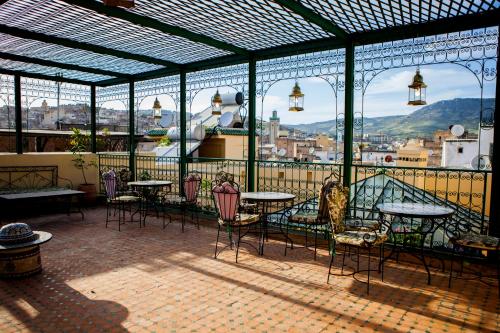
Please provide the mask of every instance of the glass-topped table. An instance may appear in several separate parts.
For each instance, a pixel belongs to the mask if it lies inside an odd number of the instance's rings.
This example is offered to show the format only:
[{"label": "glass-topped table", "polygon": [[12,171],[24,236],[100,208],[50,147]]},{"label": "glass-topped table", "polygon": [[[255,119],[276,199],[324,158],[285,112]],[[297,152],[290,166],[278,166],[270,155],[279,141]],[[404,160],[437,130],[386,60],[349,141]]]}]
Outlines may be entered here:
[{"label": "glass-topped table", "polygon": [[[264,238],[267,239],[268,237],[268,216],[273,213],[272,208],[272,204],[282,205],[283,212],[286,209],[288,204],[294,200],[296,196],[294,194],[278,192],[242,192],[240,198],[249,202],[259,204],[261,207],[261,216],[264,231],[263,240],[261,244],[260,254],[263,255],[264,245]],[[283,234],[285,238],[292,242],[292,241],[284,231],[283,231],[280,223],[280,228],[279,233]]]},{"label": "glass-topped table", "polygon": [[427,264],[425,260],[424,251],[425,243],[428,236],[430,236],[432,241],[433,234],[440,223],[444,223],[453,216],[454,210],[448,207],[430,204],[410,203],[383,203],[376,206],[379,211],[381,223],[387,228],[387,234],[394,245],[389,256],[385,257],[384,261],[391,258],[396,248],[399,256],[399,251],[404,250],[408,252],[408,250],[418,248],[418,254],[414,251],[409,252],[414,255],[423,263],[428,275],[428,285],[431,281],[431,275]]},{"label": "glass-topped table", "polygon": [[140,209],[144,214],[142,225],[144,227],[148,211],[148,207],[151,206],[155,209],[157,217],[159,214],[159,209],[157,203],[158,197],[158,193],[163,187],[167,192],[171,191],[172,182],[163,180],[145,180],[141,181],[136,181],[128,182],[127,185],[133,189],[139,192],[142,199]]}]

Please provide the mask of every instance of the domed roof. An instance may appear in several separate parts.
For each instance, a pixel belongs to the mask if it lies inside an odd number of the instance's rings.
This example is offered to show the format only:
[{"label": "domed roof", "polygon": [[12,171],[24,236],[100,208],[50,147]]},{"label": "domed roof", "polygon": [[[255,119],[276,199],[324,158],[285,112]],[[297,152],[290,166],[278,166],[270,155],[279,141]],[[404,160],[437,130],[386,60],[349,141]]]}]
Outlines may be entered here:
[{"label": "domed roof", "polygon": [[12,223],[4,226],[0,228],[0,243],[5,245],[10,244],[17,244],[21,243],[30,242],[38,238],[38,234],[35,234],[31,229],[26,223]]}]

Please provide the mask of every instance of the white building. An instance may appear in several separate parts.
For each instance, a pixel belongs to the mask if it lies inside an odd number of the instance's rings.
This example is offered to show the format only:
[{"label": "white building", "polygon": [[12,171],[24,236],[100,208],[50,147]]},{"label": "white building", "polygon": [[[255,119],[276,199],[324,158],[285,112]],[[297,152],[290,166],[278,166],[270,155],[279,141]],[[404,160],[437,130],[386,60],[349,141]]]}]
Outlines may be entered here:
[{"label": "white building", "polygon": [[490,158],[492,153],[493,141],[493,127],[488,127],[486,128],[481,128],[479,132],[479,139],[461,139],[453,138],[447,139],[443,142],[441,167],[476,169],[478,168],[491,169],[491,162]]}]

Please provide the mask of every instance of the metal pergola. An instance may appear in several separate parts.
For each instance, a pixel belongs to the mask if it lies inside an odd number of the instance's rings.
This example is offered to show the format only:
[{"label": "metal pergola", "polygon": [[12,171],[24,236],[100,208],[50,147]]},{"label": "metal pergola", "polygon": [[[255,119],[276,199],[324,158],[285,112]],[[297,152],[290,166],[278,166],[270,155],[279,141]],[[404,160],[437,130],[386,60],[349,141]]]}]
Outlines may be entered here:
[{"label": "metal pergola", "polygon": [[[16,129],[16,152],[22,153],[21,96],[21,77],[41,79],[85,85],[90,87],[92,150],[96,149],[96,88],[127,84],[129,93],[130,168],[134,171],[134,88],[136,82],[174,75],[179,75],[179,94],[181,137],[181,180],[186,171],[186,73],[238,64],[248,64],[248,98],[249,140],[248,165],[253,167],[255,160],[256,98],[256,62],[264,60],[332,49],[344,49],[345,108],[344,113],[344,182],[348,185],[351,181],[355,72],[355,47],[372,44],[495,26],[500,23],[500,1],[496,0],[233,0],[135,0],[135,7],[128,9],[107,6],[99,0],[0,0],[0,73],[14,75],[14,90]],[[497,174],[500,163],[499,145],[494,149],[493,174]],[[248,167],[248,190],[252,191],[255,177],[254,168]],[[500,219],[500,209],[492,205],[491,219]],[[492,189],[500,186],[499,177],[493,177]],[[498,195],[492,190],[492,202],[499,201]],[[499,130],[495,130],[495,140],[500,143]],[[499,94],[497,74],[497,101]]]}]

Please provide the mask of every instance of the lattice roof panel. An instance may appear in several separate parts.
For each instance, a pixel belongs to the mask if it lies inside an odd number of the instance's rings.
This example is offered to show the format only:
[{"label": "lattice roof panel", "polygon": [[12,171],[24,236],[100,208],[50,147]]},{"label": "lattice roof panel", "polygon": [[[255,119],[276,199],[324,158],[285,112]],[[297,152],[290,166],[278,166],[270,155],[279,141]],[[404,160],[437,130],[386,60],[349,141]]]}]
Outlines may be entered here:
[{"label": "lattice roof panel", "polygon": [[8,60],[0,59],[0,73],[2,69],[16,71],[23,71],[31,73],[47,75],[56,76],[61,74],[64,78],[81,80],[95,82],[114,78],[113,77],[104,75],[94,74],[83,72],[78,71],[61,69],[56,67],[51,67],[17,61]]},{"label": "lattice roof panel", "polygon": [[[4,58],[1,63],[13,70],[42,74],[63,73],[65,77],[94,82],[100,78],[119,78],[102,84],[124,83],[133,75],[141,74],[138,79],[174,73],[180,67],[175,64],[190,64],[188,70],[214,67],[221,59],[223,65],[246,62],[246,55],[255,54],[258,59],[287,56],[297,52],[307,52],[342,46],[346,34],[363,43],[379,40],[365,33],[387,28],[420,24],[467,15],[467,19],[457,19],[472,29],[496,24],[495,17],[500,11],[500,0],[264,0],[135,0],[135,7],[130,9],[103,7],[102,0],[0,0],[0,50]],[[384,30],[381,41],[403,38],[402,29]],[[425,33],[429,34],[436,30],[453,31],[456,19],[443,24],[444,30],[433,24]],[[54,62],[63,63],[72,70],[56,69]],[[37,65],[27,65],[28,59],[19,57],[38,58]],[[415,29],[409,29],[412,36],[420,33]],[[75,66],[88,67],[86,72]],[[485,12],[490,12],[485,15],[473,16]],[[457,31],[463,27],[456,24]],[[56,36],[59,40],[50,40]]]},{"label": "lattice roof panel", "polygon": [[127,74],[135,74],[156,69],[163,68],[163,66],[145,63],[133,60],[128,60],[108,55],[99,54],[83,50],[75,49],[38,41],[20,38],[0,33],[0,51],[16,55],[26,56],[63,63],[98,69],[102,69]]},{"label": "lattice roof panel", "polygon": [[301,0],[302,4],[335,23],[347,32],[355,32],[376,30],[388,27],[420,23],[424,23],[444,18],[448,18],[462,15],[473,14],[500,8],[500,1],[496,0],[451,0],[447,1],[439,0],[401,0],[397,1],[393,0]]},{"label": "lattice roof panel", "polygon": [[282,7],[278,4],[268,0],[202,0],[198,1],[186,0],[135,0],[136,6],[129,11],[139,14],[145,15],[166,23],[170,23],[207,36],[250,50],[255,50],[322,38],[331,37],[334,35],[324,31],[316,25],[309,22],[300,16]]},{"label": "lattice roof panel", "polygon": [[153,29],[142,27],[120,19],[112,18],[75,6],[71,6],[61,1],[55,0],[10,0],[3,4],[0,13],[0,23],[10,26],[46,34],[52,36],[67,38],[77,41],[84,42],[127,52],[149,56],[153,56],[159,59],[180,63],[192,62],[230,54],[229,52],[199,43],[192,42],[184,38],[170,35]]}]

